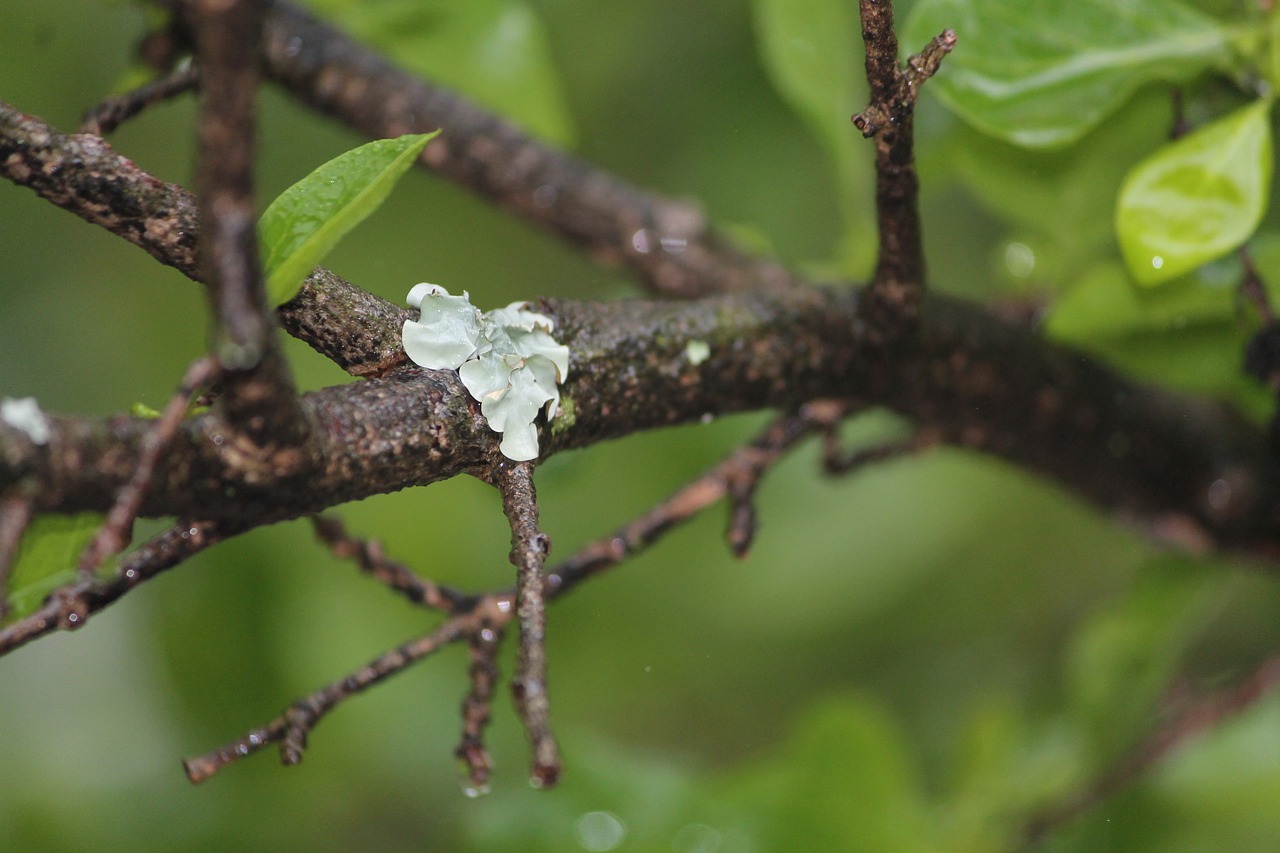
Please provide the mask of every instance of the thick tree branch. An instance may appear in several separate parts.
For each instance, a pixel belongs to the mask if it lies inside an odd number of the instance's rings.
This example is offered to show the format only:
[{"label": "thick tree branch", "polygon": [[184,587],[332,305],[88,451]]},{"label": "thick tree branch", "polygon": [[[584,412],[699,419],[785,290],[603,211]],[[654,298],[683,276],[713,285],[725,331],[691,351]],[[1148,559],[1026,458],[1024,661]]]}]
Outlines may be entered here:
[{"label": "thick tree branch", "polygon": [[[713,414],[797,405],[822,396],[886,405],[936,432],[942,442],[986,451],[1050,477],[1103,508],[1123,512],[1159,535],[1201,548],[1253,549],[1272,556],[1280,552],[1280,479],[1265,434],[1225,408],[1126,381],[1096,362],[962,301],[936,295],[927,298],[916,342],[891,359],[864,357],[855,292],[802,288],[779,294],[720,296],[690,304],[623,302],[608,305],[546,301],[539,308],[555,317],[573,358],[563,412],[543,435],[544,454]],[[310,514],[345,501],[486,468],[494,459],[493,437],[453,375],[400,367],[379,380],[307,394],[302,403],[317,430],[317,464],[293,478],[249,477],[217,453],[220,432],[208,418],[193,419],[180,435],[143,512],[201,517],[214,509],[264,521]],[[0,109],[0,167],[6,175],[191,273],[191,200],[177,188],[146,176],[94,137],[67,137],[10,109]],[[146,424],[126,419],[96,420],[53,418],[54,441],[40,448],[15,429],[0,424],[0,492],[28,482],[41,510],[104,509],[134,469]],[[312,276],[294,301],[280,310],[286,327],[354,372],[379,373],[398,361],[403,311],[324,272]],[[707,343],[711,355],[695,367],[685,349],[693,342]],[[227,487],[239,500],[228,507]]]},{"label": "thick tree branch", "polygon": [[[655,293],[685,297],[740,290],[789,287],[793,277],[777,263],[744,255],[709,226],[701,212],[691,203],[671,201],[639,189],[568,154],[536,140],[460,96],[416,78],[343,33],[289,3],[268,2],[265,44],[265,72],[305,103],[374,139],[442,129],[423,154],[422,163],[504,208],[593,251],[600,258],[632,267]],[[189,23],[192,0],[156,0],[180,13],[180,23]]]}]

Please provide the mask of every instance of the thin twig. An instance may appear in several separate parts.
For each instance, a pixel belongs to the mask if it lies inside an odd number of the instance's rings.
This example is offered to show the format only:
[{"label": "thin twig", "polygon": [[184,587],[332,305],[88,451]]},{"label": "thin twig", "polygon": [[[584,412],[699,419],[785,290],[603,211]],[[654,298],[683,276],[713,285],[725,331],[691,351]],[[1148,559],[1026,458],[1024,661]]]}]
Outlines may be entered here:
[{"label": "thin twig", "polygon": [[104,522],[80,557],[77,568],[82,578],[91,575],[107,557],[118,553],[129,544],[132,538],[132,528],[143,499],[151,485],[159,457],[168,449],[175,437],[197,390],[207,385],[218,373],[218,365],[211,358],[200,358],[189,367],[179,387],[143,442],[133,476],[117,493],[114,504],[107,514]]},{"label": "thin twig", "polygon": [[920,86],[937,70],[944,56],[955,46],[956,34],[949,29],[935,38],[922,52],[911,57],[904,70],[898,63],[898,47],[891,0],[859,0],[862,32],[866,47],[866,75],[870,88],[870,105],[851,119],[865,137],[874,137],[876,148],[876,198],[879,245],[876,270],[860,310],[878,343],[892,343],[915,331],[925,286],[924,252],[918,205],[918,177],[915,170],[913,146],[913,117]]},{"label": "thin twig", "polygon": [[[754,483],[788,451],[813,431],[825,429],[845,414],[845,405],[830,401],[818,401],[805,405],[797,414],[780,417],[748,445],[737,450],[711,469],[639,518],[604,538],[587,545],[547,572],[547,595],[549,599],[558,598],[582,582],[618,564],[648,547],[668,532],[691,519],[702,510],[731,495],[732,483]],[[754,534],[754,527],[742,522],[740,528],[731,522],[729,536],[731,549],[744,552]],[[742,488],[743,497],[749,499],[752,489]]]},{"label": "thin twig", "polygon": [[882,462],[937,446],[939,439],[935,432],[927,429],[919,429],[903,440],[890,442],[846,452],[840,447],[838,433],[833,429],[826,432],[823,439],[823,462],[825,472],[834,476],[841,476],[856,472],[867,465]]},{"label": "thin twig", "polygon": [[496,657],[502,635],[501,630],[485,625],[471,636],[469,641],[470,665],[468,670],[470,689],[462,704],[463,731],[460,743],[455,752],[466,773],[466,792],[473,797],[487,793],[492,766],[491,758],[484,742],[484,735],[491,718],[491,704],[495,686],[499,677],[496,662]]},{"label": "thin twig", "polygon": [[105,136],[111,134],[123,123],[135,117],[151,106],[170,100],[180,95],[194,90],[198,87],[200,75],[195,63],[183,63],[181,66],[160,77],[124,94],[107,98],[87,111],[82,119],[80,132]]},{"label": "thin twig", "polygon": [[1028,821],[1023,832],[1023,847],[1031,850],[1044,842],[1051,833],[1077,819],[1104,801],[1140,779],[1152,768],[1192,740],[1215,728],[1223,720],[1248,710],[1280,686],[1280,658],[1270,658],[1234,688],[1189,702],[1182,700],[1180,711],[1105,773],[1080,790],[1045,808]]},{"label": "thin twig", "polygon": [[301,762],[309,735],[322,718],[340,704],[461,638],[474,635],[484,624],[503,621],[511,608],[510,598],[484,597],[474,610],[451,617],[431,633],[405,643],[371,661],[364,667],[295,702],[281,714],[262,727],[255,729],[215,750],[184,762],[188,778],[194,783],[202,782],[233,762],[250,755],[270,744],[278,744],[283,765],[293,765]]},{"label": "thin twig", "polygon": [[99,612],[139,585],[208,548],[243,530],[206,521],[179,523],[157,535],[136,549],[123,561],[116,574],[109,578],[82,578],[52,594],[38,610],[0,630],[0,655],[6,654],[34,639],[59,629],[75,629],[83,626],[91,616]]},{"label": "thin twig", "polygon": [[550,548],[550,540],[540,529],[532,463],[511,464],[503,462],[498,465],[492,477],[502,495],[503,509],[512,531],[511,563],[517,568],[516,604],[520,630],[516,669],[512,684],[513,694],[530,742],[532,754],[531,783],[538,787],[546,787],[556,784],[561,768],[559,753],[549,722],[550,707],[546,679],[547,667],[545,642],[546,620],[542,567]]},{"label": "thin twig", "polygon": [[349,535],[341,521],[333,516],[321,515],[310,517],[316,535],[337,557],[354,560],[361,570],[414,603],[449,615],[474,605],[476,597],[448,587],[438,585],[420,576],[403,564],[388,557],[377,540],[362,540]]}]

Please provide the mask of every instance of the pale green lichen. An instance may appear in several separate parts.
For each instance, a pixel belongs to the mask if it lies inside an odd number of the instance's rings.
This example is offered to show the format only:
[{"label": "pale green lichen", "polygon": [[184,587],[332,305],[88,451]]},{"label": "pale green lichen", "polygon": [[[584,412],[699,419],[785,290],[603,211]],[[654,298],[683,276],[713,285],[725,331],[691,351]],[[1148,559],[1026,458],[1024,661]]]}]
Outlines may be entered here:
[{"label": "pale green lichen", "polygon": [[685,348],[685,356],[691,365],[696,367],[708,359],[710,355],[710,348],[707,342],[695,339],[688,342]]},{"label": "pale green lichen", "polygon": [[33,397],[16,398],[6,398],[0,401],[0,420],[25,433],[32,442],[38,445],[47,444],[52,436],[48,419]]},{"label": "pale green lichen", "polygon": [[405,351],[412,361],[426,368],[456,370],[469,394],[481,404],[481,411],[493,430],[502,434],[500,451],[515,462],[535,459],[538,454],[538,435],[533,421],[544,408],[549,419],[555,416],[560,400],[559,385],[568,373],[568,348],[553,339],[554,320],[527,309],[527,303],[519,302],[483,314],[471,304],[467,293],[454,297],[440,286],[424,283],[416,285],[406,298],[409,305],[420,310],[419,320],[406,320],[402,334]]},{"label": "pale green lichen", "polygon": [[576,423],[576,405],[572,397],[561,397],[559,405],[559,411],[551,421],[551,430],[553,435],[558,435],[572,429]]}]

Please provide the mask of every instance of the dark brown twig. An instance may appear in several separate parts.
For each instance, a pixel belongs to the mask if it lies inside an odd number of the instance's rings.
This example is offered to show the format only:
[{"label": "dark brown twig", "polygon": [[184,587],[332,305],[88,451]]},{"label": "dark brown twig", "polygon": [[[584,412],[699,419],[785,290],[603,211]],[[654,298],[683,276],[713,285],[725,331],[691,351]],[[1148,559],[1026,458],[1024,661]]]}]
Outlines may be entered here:
[{"label": "dark brown twig", "polygon": [[453,616],[429,634],[405,643],[369,662],[366,666],[294,703],[276,718],[215,750],[184,762],[188,778],[194,783],[202,782],[233,762],[250,755],[271,744],[279,744],[282,764],[293,765],[301,762],[309,734],[322,718],[340,704],[462,638],[473,636],[487,624],[504,622],[513,608],[510,597],[488,596],[481,599],[472,611]]},{"label": "dark brown twig", "polygon": [[378,540],[361,540],[349,535],[341,521],[334,516],[311,516],[311,522],[317,536],[337,557],[354,560],[361,570],[414,603],[447,614],[470,608],[475,603],[476,597],[435,583],[418,575],[403,564],[388,558]]},{"label": "dark brown twig", "polygon": [[537,787],[546,787],[556,784],[561,768],[559,753],[549,722],[550,705],[547,691],[545,634],[546,624],[543,565],[550,550],[550,540],[539,528],[539,514],[533,478],[533,463],[501,463],[497,465],[492,478],[502,495],[503,509],[512,530],[511,562],[517,568],[516,603],[520,631],[516,670],[512,683],[513,694],[530,742],[532,754],[531,783]]},{"label": "dark brown twig", "polygon": [[834,429],[825,432],[823,438],[823,464],[825,473],[835,476],[843,476],[855,472],[868,465],[915,453],[936,446],[939,442],[938,435],[927,429],[919,429],[904,440],[888,442],[867,448],[862,448],[846,453],[840,446],[838,435]]},{"label": "dark brown twig", "polygon": [[1042,810],[1026,823],[1023,833],[1023,847],[1031,850],[1046,841],[1051,833],[1077,819],[1115,794],[1139,780],[1145,773],[1192,740],[1215,728],[1221,721],[1250,709],[1280,686],[1280,658],[1272,658],[1259,667],[1246,679],[1235,687],[1217,694],[1192,700],[1174,699],[1181,706],[1175,715],[1104,774],[1083,788]]},{"label": "dark brown twig", "polygon": [[[607,570],[648,547],[668,532],[689,520],[704,509],[727,497],[732,502],[728,540],[735,554],[744,554],[754,535],[754,512],[744,519],[737,507],[742,502],[748,503],[760,478],[789,450],[813,431],[827,429],[847,412],[844,404],[828,401],[817,401],[803,406],[798,413],[778,418],[752,442],[736,451],[714,467],[639,518],[608,536],[584,547],[547,573],[547,597],[556,599],[585,580]],[[734,494],[735,483],[740,493]]]},{"label": "dark brown twig", "polygon": [[278,474],[299,469],[311,461],[303,449],[308,430],[298,404],[289,370],[274,336],[274,320],[268,305],[258,252],[253,185],[255,101],[264,10],[260,0],[196,0],[196,47],[202,75],[196,180],[200,222],[199,253],[204,282],[208,285],[214,315],[213,354],[224,372],[225,391],[215,405],[238,438],[226,447],[248,466],[273,468]]},{"label": "dark brown twig", "polygon": [[936,37],[922,52],[911,57],[904,69],[898,65],[898,47],[891,0],[860,0],[860,13],[866,52],[866,74],[870,89],[870,105],[851,119],[865,137],[874,137],[876,148],[876,198],[879,245],[876,269],[861,310],[877,343],[891,343],[915,330],[925,286],[924,252],[918,205],[918,178],[914,167],[913,136],[914,109],[921,84],[936,72],[943,58],[955,46],[956,34],[949,30]]},{"label": "dark brown twig", "polygon": [[87,111],[82,119],[80,132],[105,136],[111,134],[123,123],[135,117],[151,106],[170,100],[182,94],[195,90],[200,85],[198,67],[193,63],[186,63],[160,77],[124,94],[107,98]]},{"label": "dark brown twig", "polygon": [[116,574],[109,578],[86,577],[56,591],[36,612],[0,629],[0,655],[6,654],[30,641],[59,629],[75,629],[83,626],[88,618],[107,607],[132,589],[200,552],[240,532],[242,528],[202,521],[198,522],[180,522],[137,548],[123,561]]},{"label": "dark brown twig", "polygon": [[83,578],[95,572],[104,559],[123,550],[131,541],[133,524],[136,519],[144,497],[151,485],[158,460],[173,442],[195,394],[201,388],[209,384],[217,376],[218,368],[213,359],[201,358],[189,367],[179,387],[142,443],[141,450],[133,476],[118,492],[104,522],[80,557],[77,568]]},{"label": "dark brown twig", "polygon": [[455,752],[466,774],[466,792],[471,796],[479,796],[488,792],[492,761],[484,742],[484,735],[491,718],[490,709],[495,686],[499,677],[496,662],[496,657],[502,634],[501,630],[484,625],[469,640],[470,665],[468,670],[470,689],[462,704],[463,731],[460,743]]}]

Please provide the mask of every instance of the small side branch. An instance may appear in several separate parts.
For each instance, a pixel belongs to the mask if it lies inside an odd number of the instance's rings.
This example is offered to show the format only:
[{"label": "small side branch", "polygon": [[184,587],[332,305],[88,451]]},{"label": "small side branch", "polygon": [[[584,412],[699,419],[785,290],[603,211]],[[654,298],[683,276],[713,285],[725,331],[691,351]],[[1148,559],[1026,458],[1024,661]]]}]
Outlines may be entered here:
[{"label": "small side branch", "polygon": [[1023,833],[1023,849],[1034,849],[1048,838],[1049,834],[1075,820],[1120,791],[1142,778],[1147,772],[1189,741],[1215,728],[1223,720],[1246,711],[1280,687],[1280,658],[1272,658],[1259,667],[1246,679],[1232,689],[1208,697],[1182,702],[1182,706],[1174,716],[1103,775],[1082,789],[1043,810],[1026,823]]},{"label": "small side branch", "polygon": [[532,750],[531,783],[537,787],[552,786],[557,781],[561,767],[558,748],[549,724],[550,708],[546,682],[545,611],[543,565],[550,548],[550,540],[539,528],[538,509],[532,475],[532,463],[509,464],[499,463],[494,474],[494,480],[502,495],[503,507],[512,531],[511,561],[517,568],[516,603],[520,632],[516,673],[511,684],[517,707],[525,726]]},{"label": "small side branch", "polygon": [[479,796],[488,793],[492,762],[484,741],[484,735],[491,718],[490,710],[494,689],[499,677],[496,662],[496,657],[502,635],[501,630],[486,625],[470,638],[469,649],[471,661],[469,671],[470,689],[462,704],[463,731],[460,743],[455,752],[466,774],[466,792],[471,796]]},{"label": "small side branch", "polygon": [[449,615],[473,605],[476,597],[435,583],[418,575],[403,564],[388,557],[377,540],[361,540],[348,535],[341,521],[331,516],[312,516],[311,523],[318,538],[327,545],[334,555],[344,559],[354,560],[361,570],[414,603]]},{"label": "small side branch", "polygon": [[898,65],[898,47],[891,0],[860,0],[862,31],[866,47],[866,72],[872,103],[851,119],[864,136],[876,140],[876,197],[879,243],[876,271],[860,310],[876,343],[891,343],[916,329],[925,283],[924,253],[918,205],[918,177],[915,170],[913,147],[913,118],[920,85],[938,69],[942,59],[955,46],[956,36],[950,29],[937,37],[920,53],[910,58],[905,68]]},{"label": "small side branch", "polygon": [[238,533],[241,529],[206,521],[194,522],[181,522],[154,537],[130,554],[113,577],[106,579],[87,577],[60,589],[32,614],[0,629],[0,655],[6,654],[34,639],[57,630],[79,628],[93,615],[106,608],[132,589],[200,552]]},{"label": "small side branch", "polygon": [[218,372],[217,366],[212,359],[202,358],[193,363],[184,377],[180,386],[143,442],[137,463],[131,478],[116,494],[115,503],[107,514],[105,521],[81,556],[77,567],[83,579],[89,577],[107,557],[118,553],[131,542],[133,524],[137,517],[144,497],[151,485],[159,459],[172,443],[197,391],[214,380]]},{"label": "small side branch", "polygon": [[255,208],[253,198],[254,114],[264,10],[260,0],[196,0],[196,43],[202,78],[196,179],[200,224],[199,259],[214,311],[213,355],[225,372],[226,394],[218,401],[218,409],[241,438],[234,450],[246,466],[271,465],[276,471],[300,468],[306,460],[298,452],[286,452],[302,446],[307,432],[286,362],[277,345],[258,256]]},{"label": "small side branch", "polygon": [[778,418],[761,435],[639,518],[608,536],[586,546],[547,573],[547,598],[558,598],[585,580],[607,570],[650,546],[668,532],[686,522],[711,505],[727,497],[731,500],[730,519],[727,536],[731,548],[739,557],[746,553],[755,535],[755,512],[751,505],[757,483],[787,452],[812,432],[831,428],[847,412],[844,404],[832,401],[815,401],[802,407],[798,413]]},{"label": "small side branch", "polygon": [[309,734],[324,716],[341,703],[452,643],[464,634],[469,619],[455,618],[445,623],[431,633],[406,643],[380,656],[355,672],[295,702],[280,715],[268,723],[215,750],[183,763],[190,782],[197,783],[205,781],[224,767],[271,744],[278,744],[283,765],[296,765],[302,760]]},{"label": "small side branch", "polygon": [[105,136],[115,131],[121,124],[135,117],[151,106],[170,100],[178,96],[195,90],[200,85],[198,67],[193,63],[184,63],[179,68],[122,95],[109,97],[86,112],[80,127],[80,132]]}]

